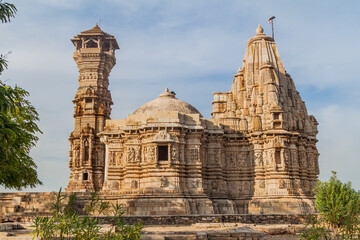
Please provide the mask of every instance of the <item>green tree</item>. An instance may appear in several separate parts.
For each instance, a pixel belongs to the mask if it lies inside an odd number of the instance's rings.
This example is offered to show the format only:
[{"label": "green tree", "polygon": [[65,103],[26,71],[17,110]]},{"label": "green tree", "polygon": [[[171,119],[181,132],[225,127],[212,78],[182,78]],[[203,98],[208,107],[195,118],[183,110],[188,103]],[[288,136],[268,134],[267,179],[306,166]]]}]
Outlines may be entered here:
[{"label": "green tree", "polygon": [[360,224],[360,194],[351,187],[351,183],[342,183],[336,176],[336,172],[332,172],[333,174],[329,181],[325,182],[318,182],[318,183],[314,190],[315,194],[315,205],[318,215],[316,216],[310,216],[309,227],[302,233],[302,237],[306,239],[358,239],[360,232],[359,226]]},{"label": "green tree", "polygon": [[[42,184],[38,178],[36,170],[36,165],[29,155],[30,149],[34,146],[38,139],[35,133],[42,133],[35,122],[38,121],[38,114],[35,109],[27,99],[29,93],[23,89],[17,86],[13,87],[7,85],[0,80],[0,184],[8,188],[15,188],[19,190],[25,187],[35,187],[36,184]],[[8,23],[18,9],[12,4],[0,1],[0,20],[4,23]],[[0,76],[7,67],[7,61],[3,55],[0,55]]]}]

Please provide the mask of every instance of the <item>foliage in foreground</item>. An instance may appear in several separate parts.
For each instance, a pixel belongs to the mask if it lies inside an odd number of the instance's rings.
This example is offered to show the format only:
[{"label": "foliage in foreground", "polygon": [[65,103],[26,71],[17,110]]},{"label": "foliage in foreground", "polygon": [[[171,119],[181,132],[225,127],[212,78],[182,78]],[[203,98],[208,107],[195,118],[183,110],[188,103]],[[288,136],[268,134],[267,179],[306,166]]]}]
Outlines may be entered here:
[{"label": "foliage in foreground", "polygon": [[[92,193],[90,201],[85,208],[85,215],[80,216],[79,212],[75,206],[76,196],[72,194],[68,196],[62,194],[60,189],[56,196],[56,200],[52,204],[50,217],[37,217],[34,222],[33,239],[37,237],[43,240],[54,239],[73,239],[77,240],[88,239],[98,239],[113,240],[117,239],[130,240],[136,240],[140,239],[140,232],[143,226],[139,223],[136,225],[126,225],[122,217],[125,211],[124,211],[121,204],[112,204],[102,201],[96,193]],[[106,231],[100,231],[101,227],[99,222],[95,215],[103,215],[106,214],[111,214],[111,227]]]},{"label": "foliage in foreground", "polygon": [[303,239],[313,240],[322,239],[328,240],[329,239],[359,239],[360,231],[359,224],[360,226],[360,194],[351,187],[351,183],[342,183],[336,176],[336,172],[334,171],[332,176],[328,182],[318,182],[318,183],[314,190],[316,195],[315,205],[318,215],[310,215],[307,227],[301,235]]},{"label": "foliage in foreground", "polygon": [[[16,188],[18,191],[25,187],[34,187],[42,182],[38,178],[36,170],[36,165],[29,155],[30,149],[35,146],[38,139],[35,134],[41,132],[35,122],[38,121],[38,114],[35,109],[27,99],[29,93],[18,86],[12,87],[5,84],[0,80],[0,184],[8,188]],[[7,23],[14,16],[17,10],[13,4],[0,1],[0,22]],[[7,67],[7,63],[6,56],[0,54],[0,75]]]}]

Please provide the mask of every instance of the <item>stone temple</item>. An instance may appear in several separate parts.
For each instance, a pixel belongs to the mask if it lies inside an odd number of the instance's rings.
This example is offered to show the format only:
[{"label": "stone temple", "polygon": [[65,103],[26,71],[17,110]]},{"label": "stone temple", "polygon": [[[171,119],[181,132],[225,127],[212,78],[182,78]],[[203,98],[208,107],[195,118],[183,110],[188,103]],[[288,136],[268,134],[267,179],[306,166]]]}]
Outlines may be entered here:
[{"label": "stone temple", "polygon": [[74,57],[79,69],[79,87],[74,99],[75,109],[75,128],[70,137],[69,166],[71,170],[70,180],[67,188],[67,192],[81,192],[98,191],[107,201],[119,201],[125,204],[129,215],[231,214],[270,214],[274,213],[293,214],[307,213],[314,210],[312,189],[316,183],[319,172],[318,159],[319,154],[316,147],[317,122],[314,116],[308,115],[306,107],[294,85],[294,81],[285,70],[273,38],[264,34],[260,25],[256,30],[256,34],[248,40],[242,67],[236,72],[230,91],[226,92],[214,92],[212,119],[205,119],[198,110],[191,105],[176,98],[174,93],[167,89],[153,100],[141,106],[125,119],[110,119],[112,101],[109,89],[109,75],[116,62],[115,50],[120,49],[114,36],[103,32],[97,25],[90,30],[82,32],[72,39],[75,49]]}]

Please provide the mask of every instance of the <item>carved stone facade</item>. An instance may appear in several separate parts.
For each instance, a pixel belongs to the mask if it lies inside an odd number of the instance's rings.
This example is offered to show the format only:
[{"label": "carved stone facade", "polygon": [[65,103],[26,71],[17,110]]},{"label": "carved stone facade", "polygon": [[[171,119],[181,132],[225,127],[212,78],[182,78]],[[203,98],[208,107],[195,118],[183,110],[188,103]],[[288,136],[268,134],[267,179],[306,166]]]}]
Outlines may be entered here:
[{"label": "carved stone facade", "polygon": [[67,191],[100,191],[103,185],[105,160],[105,149],[104,145],[100,140],[97,134],[103,131],[106,119],[110,119],[112,101],[110,93],[108,89],[109,82],[108,77],[112,68],[116,63],[114,51],[119,48],[115,38],[111,35],[105,33],[97,26],[76,36],[71,40],[75,46],[74,59],[78,66],[79,70],[79,87],[77,92],[73,101],[75,105],[75,128],[70,137],[69,166],[71,170],[70,180]]},{"label": "carved stone facade", "polygon": [[71,175],[67,191],[100,191],[105,199],[126,203],[128,215],[220,214],[251,213],[255,214],[278,213],[304,213],[313,211],[313,196],[312,189],[319,173],[317,148],[316,147],[317,123],[315,118],[307,113],[305,105],[296,89],[293,81],[284,68],[273,39],[265,35],[261,27],[257,28],[255,36],[248,41],[243,67],[236,74],[230,92],[214,92],[212,119],[206,119],[191,105],[175,98],[175,94],[167,89],[157,98],[143,105],[125,119],[109,120],[112,102],[108,86],[108,75],[115,63],[114,50],[119,48],[113,36],[104,33],[96,25],[93,29],[83,32],[72,40],[77,50],[74,55],[80,71],[80,86],[75,98],[75,130],[71,135],[70,161]]}]

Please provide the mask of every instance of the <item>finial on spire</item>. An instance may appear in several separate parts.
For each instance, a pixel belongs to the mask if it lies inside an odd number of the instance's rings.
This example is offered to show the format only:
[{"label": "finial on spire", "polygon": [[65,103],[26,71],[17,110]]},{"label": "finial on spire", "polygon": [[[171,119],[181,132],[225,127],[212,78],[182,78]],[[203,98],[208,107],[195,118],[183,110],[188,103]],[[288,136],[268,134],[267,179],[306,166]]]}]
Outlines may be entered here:
[{"label": "finial on spire", "polygon": [[261,24],[259,24],[256,30],[257,35],[258,34],[262,34],[264,30],[263,29],[260,25]]},{"label": "finial on spire", "polygon": [[164,92],[159,95],[159,97],[166,97],[175,98],[175,92],[171,91],[171,93],[167,87],[166,87]]}]

